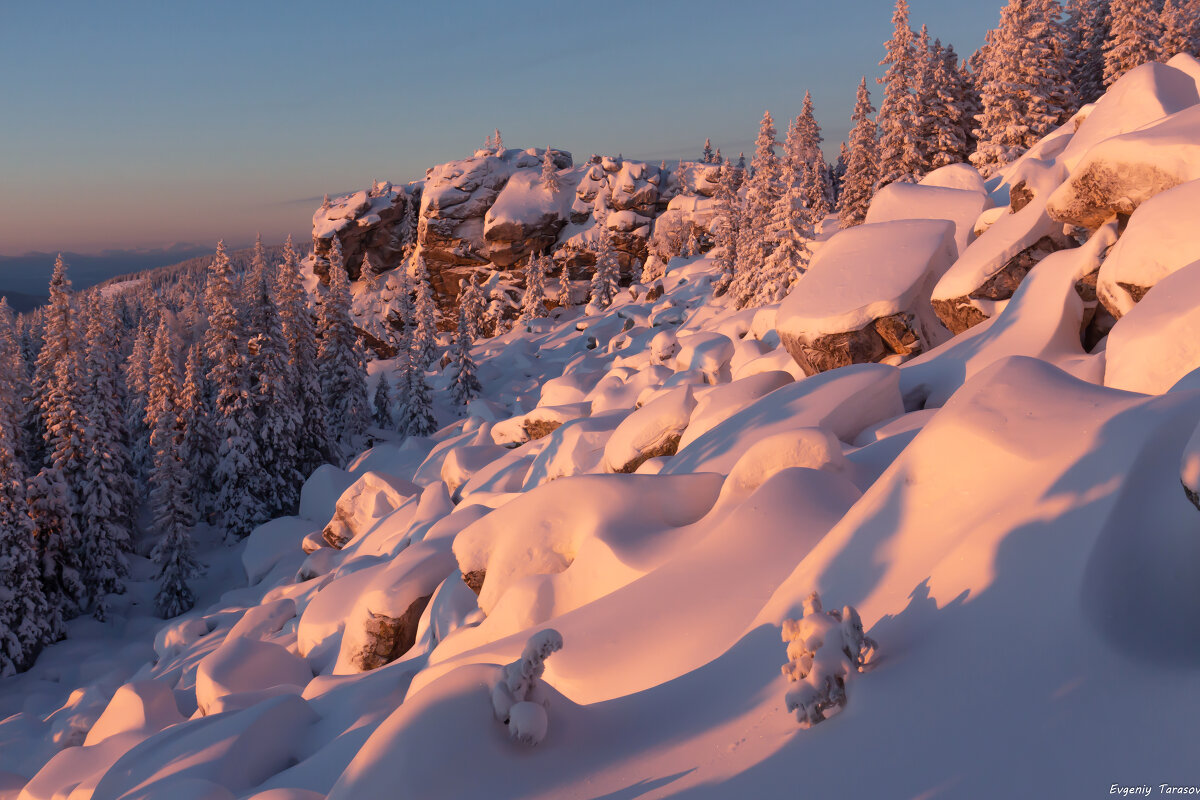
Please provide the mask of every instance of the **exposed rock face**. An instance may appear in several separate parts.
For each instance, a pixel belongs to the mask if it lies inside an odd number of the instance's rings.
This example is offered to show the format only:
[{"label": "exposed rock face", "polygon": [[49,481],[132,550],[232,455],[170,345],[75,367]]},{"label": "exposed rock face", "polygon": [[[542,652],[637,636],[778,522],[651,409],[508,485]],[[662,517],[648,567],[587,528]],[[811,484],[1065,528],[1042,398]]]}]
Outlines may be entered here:
[{"label": "exposed rock face", "polygon": [[468,572],[463,575],[463,581],[477,596],[480,594],[486,575],[486,570],[473,570]]},{"label": "exposed rock face", "polygon": [[655,457],[672,456],[677,452],[681,438],[681,434],[673,434],[667,438],[658,446],[642,452],[638,456],[616,469],[616,473],[633,474],[645,462]]},{"label": "exposed rock face", "polygon": [[359,280],[363,256],[368,254],[376,269],[382,272],[399,266],[416,240],[416,210],[420,202],[420,186],[394,187],[386,183],[378,185],[369,191],[362,191],[340,198],[316,211],[313,218],[313,246],[316,257],[314,271],[320,276],[326,276],[333,237],[337,236],[340,242],[347,271],[352,280]]},{"label": "exposed rock face", "polygon": [[1075,245],[1063,236],[1045,236],[1013,257],[997,272],[976,289],[967,295],[950,299],[933,299],[932,304],[937,315],[944,325],[956,335],[989,318],[972,300],[994,301],[1009,300],[1028,273],[1034,266],[1051,253]]},{"label": "exposed rock face", "polygon": [[858,330],[825,335],[809,341],[784,336],[784,343],[792,357],[806,374],[811,375],[856,363],[878,362],[893,354],[916,354],[922,352],[921,337],[917,334],[915,318],[911,314],[901,313],[877,319]]},{"label": "exposed rock face", "polygon": [[367,643],[352,659],[353,664],[363,671],[369,671],[392,662],[404,655],[415,643],[418,623],[432,595],[427,595],[414,600],[401,617],[396,618],[380,614],[371,614],[366,625]]}]

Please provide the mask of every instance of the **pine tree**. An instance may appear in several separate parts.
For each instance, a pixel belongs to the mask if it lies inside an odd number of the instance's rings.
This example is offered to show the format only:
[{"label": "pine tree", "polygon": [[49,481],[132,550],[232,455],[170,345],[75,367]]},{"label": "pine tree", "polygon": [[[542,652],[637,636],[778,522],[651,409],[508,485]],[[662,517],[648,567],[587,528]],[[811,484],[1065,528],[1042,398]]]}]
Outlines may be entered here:
[{"label": "pine tree", "polygon": [[137,481],[147,474],[152,460],[149,445],[149,433],[144,422],[144,413],[148,388],[149,362],[153,331],[147,319],[141,319],[134,335],[132,349],[125,363],[124,373],[126,392],[126,428],[129,439],[129,455],[133,478]]},{"label": "pine tree", "polygon": [[48,464],[29,480],[26,492],[30,517],[32,521],[43,592],[54,615],[46,622],[54,634],[54,639],[60,638],[62,631],[62,618],[77,616],[86,605],[87,593],[83,580],[83,538],[74,516],[70,489],[60,469],[52,464]]},{"label": "pine tree", "polygon": [[813,237],[811,218],[802,207],[804,200],[800,187],[794,187],[778,201],[774,210],[770,232],[774,245],[764,264],[753,291],[746,296],[741,305],[763,305],[777,302],[787,295],[797,278],[806,270],[810,260],[810,252],[807,244]]},{"label": "pine tree", "polygon": [[928,66],[932,93],[927,97],[926,116],[927,124],[925,153],[927,157],[926,168],[930,170],[966,161],[968,154],[968,144],[965,134],[965,111],[957,67],[957,58],[952,48],[942,49],[936,41],[934,48],[930,51],[931,62]]},{"label": "pine tree", "polygon": [[773,149],[777,146],[776,131],[771,115],[768,110],[761,121],[755,144],[755,153],[751,164],[752,174],[748,182],[746,204],[750,227],[763,228],[774,204],[782,193],[780,170],[780,163]]},{"label": "pine tree", "polygon": [[300,412],[300,425],[296,441],[296,467],[300,475],[306,477],[321,465],[335,459],[327,422],[327,412],[317,368],[317,345],[315,329],[301,277],[298,258],[289,235],[284,247],[283,261],[277,273],[276,297],[283,335],[288,344],[289,358],[289,374],[294,382],[294,401]]},{"label": "pine tree", "polygon": [[1067,0],[1069,43],[1070,82],[1072,89],[1080,104],[1095,102],[1104,92],[1104,43],[1108,36],[1109,0]]},{"label": "pine tree", "polygon": [[554,162],[549,146],[548,145],[543,155],[542,168],[540,179],[541,186],[546,190],[552,193],[560,192],[561,184],[558,174],[558,170]]},{"label": "pine tree", "polygon": [[10,444],[24,475],[31,462],[32,444],[28,439],[29,409],[32,390],[28,376],[26,359],[22,351],[20,329],[5,297],[0,297],[0,374],[3,384],[0,388],[0,419],[8,420],[13,427],[10,431]]},{"label": "pine tree", "polygon": [[378,290],[379,280],[381,274],[379,270],[371,261],[368,253],[364,252],[362,263],[360,267],[360,278],[370,290],[374,291]]},{"label": "pine tree", "polygon": [[1104,45],[1104,86],[1109,87],[1130,70],[1145,63],[1157,60],[1161,53],[1160,44],[1163,32],[1158,10],[1154,0],[1111,0],[1108,20],[1109,34]]},{"label": "pine tree", "polygon": [[205,302],[209,312],[209,327],[204,336],[205,353],[209,366],[208,378],[212,386],[211,413],[219,449],[211,485],[216,488],[215,506],[219,523],[230,535],[242,538],[267,517],[267,510],[256,494],[261,462],[254,433],[256,423],[249,395],[249,380],[245,339],[235,306],[232,266],[225,252],[223,242],[219,242],[209,273]]},{"label": "pine tree", "polygon": [[212,493],[207,483],[208,477],[213,474],[217,461],[218,447],[215,430],[208,414],[208,408],[203,350],[200,343],[194,343],[188,350],[178,405],[182,436],[178,457],[188,468],[188,491],[195,518],[188,520],[188,525],[193,525],[200,519],[205,518],[216,509],[208,507]]},{"label": "pine tree", "polygon": [[385,430],[392,430],[396,424],[392,410],[392,401],[391,388],[386,373],[380,372],[373,401],[374,412],[373,417],[376,426]]},{"label": "pine tree", "polygon": [[102,301],[90,311],[86,332],[86,349],[83,374],[87,392],[84,398],[82,429],[86,477],[80,489],[79,504],[80,528],[85,531],[84,584],[95,603],[94,614],[99,619],[105,619],[104,594],[122,592],[129,567],[124,554],[132,550],[132,531],[135,500],[129,465],[117,360],[117,321],[115,311],[110,303]]},{"label": "pine tree", "polygon": [[615,251],[612,245],[611,234],[603,225],[596,250],[596,258],[589,291],[589,301],[584,312],[591,315],[599,313],[608,307],[616,296],[619,286],[619,265]]},{"label": "pine tree", "polygon": [[398,430],[407,436],[428,436],[437,431],[437,422],[433,412],[431,391],[426,379],[425,366],[420,363],[421,356],[419,347],[415,339],[407,349],[399,353],[401,376],[402,401]]},{"label": "pine tree", "polygon": [[335,245],[328,274],[329,286],[320,306],[319,321],[320,339],[317,362],[325,403],[329,416],[331,438],[336,442],[343,459],[352,454],[356,437],[365,432],[370,419],[370,408],[367,396],[365,368],[357,351],[357,342],[350,315],[350,296],[347,276],[341,260],[340,247]]},{"label": "pine tree", "polygon": [[[572,305],[572,288],[570,276],[569,262],[564,260],[559,272],[558,287],[556,298],[557,305],[564,308]],[[478,327],[471,327],[472,334],[476,331]],[[468,325],[471,326],[470,316],[468,318]]]},{"label": "pine tree", "polygon": [[499,129],[498,128],[494,130],[493,139],[493,144],[496,152],[499,153],[505,149]]},{"label": "pine tree", "polygon": [[878,145],[876,124],[871,115],[874,111],[864,77],[859,85],[855,108],[852,118],[853,125],[850,135],[846,172],[839,201],[839,216],[843,229],[863,223],[878,178]]},{"label": "pine tree", "polygon": [[66,274],[66,266],[60,255],[56,260],[49,288],[49,304],[45,310],[46,322],[43,345],[36,362],[35,387],[39,392],[39,404],[42,418],[46,456],[44,461],[55,466],[66,483],[68,493],[66,502],[69,508],[76,509],[77,492],[85,476],[85,455],[83,451],[80,380],[82,369],[80,353],[75,340],[75,322],[70,299],[71,283]]},{"label": "pine tree", "polygon": [[970,159],[985,177],[992,175],[1019,156],[1070,115],[1067,91],[1068,71],[1063,43],[1065,38],[1057,21],[1062,12],[1057,0],[1011,0],[1002,11],[999,27],[989,34],[983,73],[982,111],[977,131],[978,147]]},{"label": "pine tree", "polygon": [[0,494],[0,678],[29,667],[44,645],[56,640],[62,636],[61,612],[50,605],[43,591],[37,546],[26,500],[25,474],[14,444],[21,427],[13,413],[13,389],[16,382],[11,373],[13,362],[0,358]]},{"label": "pine tree", "polygon": [[930,165],[934,155],[934,132],[937,96],[937,86],[935,82],[935,73],[937,64],[941,59],[940,42],[936,49],[930,39],[927,24],[922,26],[914,41],[913,57],[914,55],[913,94],[915,115],[913,124],[917,133],[916,141],[919,167],[914,177],[921,178],[931,169]]},{"label": "pine tree", "polygon": [[482,388],[476,374],[476,365],[471,355],[472,341],[471,327],[465,305],[459,306],[457,331],[451,355],[451,361],[457,368],[451,388],[451,398],[455,407],[464,408],[481,393]]},{"label": "pine tree", "polygon": [[914,36],[908,24],[909,8],[907,0],[897,0],[892,18],[894,29],[893,36],[886,44],[885,58],[879,64],[888,67],[883,78],[878,80],[885,88],[877,122],[880,133],[878,164],[880,186],[895,182],[914,182],[920,170],[920,151],[918,139],[916,102],[912,91],[915,79],[915,50]]},{"label": "pine tree", "polygon": [[464,285],[460,294],[459,301],[460,308],[465,314],[470,338],[473,340],[483,335],[484,329],[483,319],[486,309],[486,303],[478,281],[478,276],[473,274],[469,279],[464,279]]},{"label": "pine tree", "polygon": [[254,334],[248,345],[248,367],[250,375],[250,403],[255,423],[255,446],[260,466],[256,494],[270,516],[292,512],[299,498],[299,488],[304,479],[297,468],[299,456],[296,443],[303,416],[296,403],[294,388],[297,379],[291,372],[288,343],[284,336],[278,308],[271,287],[278,280],[266,262],[252,277],[256,287],[251,298],[250,329]]},{"label": "pine tree", "polygon": [[158,569],[159,589],[155,598],[156,609],[163,618],[172,618],[194,606],[194,597],[186,581],[198,572],[188,528],[196,515],[190,503],[187,469],[179,457],[184,432],[176,400],[179,393],[179,381],[175,361],[175,349],[169,329],[164,319],[159,325],[151,361],[150,389],[146,414],[154,457],[150,500],[155,528],[159,538],[151,556]]},{"label": "pine tree", "polygon": [[1200,52],[1200,9],[1193,0],[1166,0],[1161,13],[1162,41],[1162,57],[1167,59],[1181,53],[1195,55]]},{"label": "pine tree", "polygon": [[714,262],[720,272],[714,284],[714,296],[720,296],[728,291],[736,275],[739,258],[738,246],[744,224],[742,210],[737,193],[734,169],[727,161],[722,167],[715,199],[714,234]]},{"label": "pine tree", "polygon": [[806,90],[801,113],[789,128],[787,139],[784,146],[783,166],[786,176],[783,180],[783,186],[788,187],[799,185],[805,181],[805,174],[810,164],[824,163],[820,146],[822,139],[819,126],[816,121],[811,93]]},{"label": "pine tree", "polygon": [[547,317],[548,313],[545,304],[546,297],[545,284],[546,262],[542,257],[531,254],[528,259],[525,271],[525,286],[523,295],[521,312],[519,319],[523,324],[535,319]]},{"label": "pine tree", "polygon": [[680,195],[687,194],[689,190],[687,182],[686,170],[687,166],[685,162],[681,159],[678,163],[674,173],[674,177],[677,185],[676,193]]},{"label": "pine tree", "polygon": [[413,278],[415,283],[415,296],[413,310],[415,325],[413,333],[413,343],[416,350],[417,362],[424,371],[435,361],[437,354],[437,308],[433,295],[431,279],[423,256],[419,251],[414,258]]},{"label": "pine tree", "polygon": [[714,163],[715,158],[710,139],[706,137],[700,161],[705,164]]}]

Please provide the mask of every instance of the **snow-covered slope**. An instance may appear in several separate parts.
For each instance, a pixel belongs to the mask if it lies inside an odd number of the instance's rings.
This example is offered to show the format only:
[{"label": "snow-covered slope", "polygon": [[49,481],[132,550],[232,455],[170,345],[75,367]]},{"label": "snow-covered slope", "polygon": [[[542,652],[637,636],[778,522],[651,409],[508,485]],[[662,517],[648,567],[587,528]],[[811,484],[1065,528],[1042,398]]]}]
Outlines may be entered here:
[{"label": "snow-covered slope", "polygon": [[[443,428],[431,438],[383,441],[342,470],[323,466],[306,483],[299,516],[265,523],[233,550],[212,546],[197,609],[160,627],[138,611],[149,585],[136,583],[109,626],[82,620],[26,674],[0,681],[0,798],[492,798],[1093,797],[1130,784],[1195,785],[1195,719],[1200,710],[1200,540],[1196,507],[1200,369],[1196,313],[1200,232],[1184,220],[1200,133],[1192,72],[1156,65],[1129,72],[1075,129],[1062,129],[984,189],[969,166],[944,170],[921,189],[882,193],[870,224],[821,241],[812,271],[781,306],[736,311],[712,293],[718,269],[706,255],[671,261],[659,292],[635,284],[599,315],[568,308],[475,346],[485,393],[463,420],[439,405]],[[845,661],[845,709],[806,730],[788,710],[801,629],[854,631],[854,608],[878,650],[863,673]],[[806,377],[783,343],[863,330],[899,314],[920,331],[920,347],[879,353]],[[1087,197],[1090,229],[1065,228],[1057,210],[1081,173],[1101,165],[1140,193]],[[646,166],[610,160],[565,172],[574,204],[590,179],[637,193],[659,176]],[[507,226],[548,201],[526,176],[508,176],[482,225]],[[1096,282],[1123,314],[1098,345]],[[838,616],[802,617],[814,591]],[[1139,183],[1140,165],[1151,162],[1170,179]],[[986,208],[1002,196],[1024,199],[1016,210]],[[421,214],[440,202],[426,183]],[[935,328],[934,309],[957,335]],[[373,377],[396,366],[376,360]]]}]

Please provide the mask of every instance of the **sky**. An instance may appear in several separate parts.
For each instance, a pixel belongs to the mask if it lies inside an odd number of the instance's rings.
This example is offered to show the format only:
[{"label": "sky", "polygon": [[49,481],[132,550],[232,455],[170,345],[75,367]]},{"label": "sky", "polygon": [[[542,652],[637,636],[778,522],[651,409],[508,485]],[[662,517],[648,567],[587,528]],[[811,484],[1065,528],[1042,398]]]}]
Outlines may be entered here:
[{"label": "sky", "polygon": [[[876,106],[882,90],[873,83],[891,25],[892,0],[709,2],[703,0],[439,2],[223,2],[39,2],[0,1],[0,212],[0,254],[160,247],[177,242],[248,244],[259,231],[271,243],[291,234],[306,242],[320,197],[368,187],[375,178],[401,183],[420,178],[434,164],[469,155],[498,126],[507,147],[551,146],[572,152],[577,162],[594,152],[658,161],[697,157],[707,136],[730,157],[750,149],[764,110],[770,109],[782,134],[810,89],[831,157],[846,134],[859,78],[867,74]],[[911,0],[911,23],[968,55],[997,21],[1002,0]]]}]

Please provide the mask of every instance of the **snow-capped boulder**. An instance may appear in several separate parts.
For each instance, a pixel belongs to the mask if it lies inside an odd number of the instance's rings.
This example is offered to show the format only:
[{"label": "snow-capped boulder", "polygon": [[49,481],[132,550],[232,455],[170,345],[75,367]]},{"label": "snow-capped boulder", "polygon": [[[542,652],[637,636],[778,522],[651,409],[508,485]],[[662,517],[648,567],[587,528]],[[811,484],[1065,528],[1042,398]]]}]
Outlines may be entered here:
[{"label": "snow-capped boulder", "polygon": [[1124,232],[1112,248],[1100,269],[1096,289],[1099,300],[1117,319],[1129,312],[1155,284],[1173,272],[1200,259],[1200,239],[1195,232],[1196,209],[1200,207],[1200,179],[1170,189],[1147,200],[1131,215]]},{"label": "snow-capped boulder", "polygon": [[846,474],[850,468],[837,438],[825,428],[808,428],[771,435],[755,441],[739,458],[731,470],[723,486],[721,496],[722,502],[745,498],[775,474],[785,469],[798,467],[823,470],[837,474]]},{"label": "snow-capped boulder", "polygon": [[1164,191],[1185,182],[1200,179],[1200,105],[1194,105],[1133,132],[1104,140],[1087,151],[1069,177],[1049,198],[1047,210],[1053,220],[1093,230],[1115,215],[1130,215],[1144,202]]},{"label": "snow-capped boulder", "polygon": [[559,478],[588,472],[599,466],[609,437],[626,415],[623,410],[567,421],[548,435],[546,444],[530,465],[523,487],[524,491]]},{"label": "snow-capped boulder", "polygon": [[346,489],[339,498],[332,518],[323,530],[323,537],[328,544],[337,549],[342,549],[358,536],[372,527],[382,518],[388,515],[411,497],[421,492],[421,488],[406,480],[391,475],[371,471],[364,474]]},{"label": "snow-capped boulder", "polygon": [[322,464],[305,481],[301,490],[299,509],[299,517],[320,524],[326,522],[335,511],[337,500],[350,485],[354,483],[355,477],[348,472],[330,464]]},{"label": "snow-capped boulder", "polygon": [[938,281],[931,295],[932,305],[938,317],[949,330],[957,334],[997,314],[1035,264],[1051,253],[1075,244],[1062,233],[1062,225],[1051,219],[1046,211],[1047,200],[1066,175],[1062,167],[1052,163],[1042,163],[1037,170],[1029,163],[1020,182],[1030,198],[1018,211],[1000,216],[968,247]]},{"label": "snow-capped boulder", "polygon": [[200,661],[196,674],[196,698],[199,709],[206,714],[211,713],[220,699],[228,695],[259,691],[282,686],[294,686],[303,689],[314,676],[306,661],[278,644],[242,637],[238,637],[227,641]]},{"label": "snow-capped boulder", "polygon": [[645,461],[654,457],[672,455],[676,452],[682,434],[687,426],[696,402],[691,386],[685,385],[669,390],[653,401],[631,413],[615,430],[605,446],[603,463],[607,472],[633,473]]},{"label": "snow-capped boulder", "polygon": [[347,273],[353,281],[359,279],[363,258],[368,254],[376,270],[389,270],[400,265],[406,251],[416,240],[416,209],[420,202],[420,186],[397,187],[385,182],[373,188],[333,199],[329,205],[318,208],[313,215],[314,272],[319,275],[326,275],[334,235],[339,240]]},{"label": "snow-capped boulder", "polygon": [[1115,82],[1084,116],[1059,159],[1072,171],[1089,150],[1104,140],[1131,132],[1200,102],[1197,92],[1195,80],[1182,71],[1167,64],[1151,62],[1132,69]]},{"label": "snow-capped boulder", "polygon": [[[442,465],[441,478],[451,495],[454,496],[457,490],[468,482],[476,473],[507,453],[507,449],[497,444],[462,445],[451,450]],[[493,428],[494,434],[497,428]]]},{"label": "snow-capped boulder", "polygon": [[759,398],[792,382],[794,378],[791,374],[778,370],[768,370],[736,379],[729,383],[716,386],[704,392],[698,400],[679,443],[680,448],[685,447],[701,435],[735,414]]},{"label": "snow-capped boulder", "polygon": [[176,704],[174,692],[163,682],[151,680],[141,680],[125,684],[118,688],[102,714],[89,731],[83,745],[92,746],[114,735],[131,732],[139,732],[148,735],[185,720]]},{"label": "snow-capped boulder", "polygon": [[541,405],[526,413],[498,423],[492,428],[492,439],[496,444],[510,447],[547,436],[567,421],[587,416],[591,411],[591,402],[578,402],[558,405]]},{"label": "snow-capped boulder", "polygon": [[511,266],[531,252],[540,251],[554,244],[560,231],[569,223],[571,193],[567,188],[552,192],[541,185],[540,170],[524,169],[513,174],[483,217],[483,235],[487,256],[491,262],[501,267]]},{"label": "snow-capped boulder", "polygon": [[777,312],[777,329],[785,347],[801,368],[811,375],[853,363],[876,362],[890,355],[919,353],[941,342],[946,336],[928,303],[935,282],[950,267],[956,256],[954,223],[942,220],[908,220],[856,226],[836,234],[818,250],[809,269],[798,281]]},{"label": "snow-capped boulder", "polygon": [[957,163],[948,165],[931,171],[922,178],[918,185],[961,190],[987,194],[986,186],[982,177],[976,168],[967,163]]},{"label": "snow-capped boulder", "polygon": [[[979,216],[993,204],[986,192],[919,184],[899,183],[890,183],[877,192],[871,200],[865,220],[866,224],[880,223],[898,220],[946,220],[954,223],[956,253],[962,253],[975,238],[974,225]],[[979,177],[973,168],[967,167],[973,172]]]},{"label": "snow-capped boulder", "polygon": [[1177,381],[1200,365],[1200,260],[1168,275],[1156,284],[1145,297],[1114,325],[1108,337],[1104,384],[1114,388],[1159,395],[1172,387]]},{"label": "snow-capped boulder", "polygon": [[678,347],[674,362],[676,371],[699,370],[705,377],[706,382],[712,384],[727,382],[730,378],[730,362],[734,354],[734,344],[729,337],[714,331],[704,331],[681,336],[677,339]]}]

